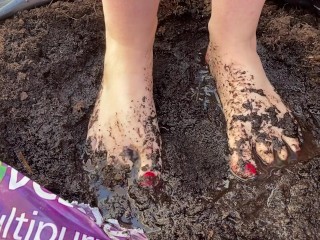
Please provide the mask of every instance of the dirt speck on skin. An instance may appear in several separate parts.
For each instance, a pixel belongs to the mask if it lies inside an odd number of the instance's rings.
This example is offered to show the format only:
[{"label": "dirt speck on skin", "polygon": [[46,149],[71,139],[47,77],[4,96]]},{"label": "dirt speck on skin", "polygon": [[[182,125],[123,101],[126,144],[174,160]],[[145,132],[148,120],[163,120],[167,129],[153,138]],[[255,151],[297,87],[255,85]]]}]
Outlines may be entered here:
[{"label": "dirt speck on skin", "polygon": [[[96,189],[100,193],[98,203],[105,217],[116,218],[124,224],[139,226],[145,225],[151,239],[317,239],[320,223],[320,193],[319,189],[320,173],[320,100],[320,67],[318,58],[320,47],[320,27],[319,18],[301,9],[278,6],[268,2],[264,9],[258,31],[259,53],[272,83],[298,120],[304,134],[305,144],[300,157],[303,161],[286,168],[274,169],[268,178],[253,182],[240,182],[229,174],[227,160],[227,142],[223,117],[208,70],[204,63],[204,53],[208,43],[207,21],[208,5],[194,1],[176,1],[166,4],[165,0],[159,14],[161,19],[155,45],[154,79],[155,83],[155,97],[163,145],[163,184],[154,191],[142,189],[133,184],[127,191],[115,184],[113,193],[97,182]],[[95,102],[102,76],[104,46],[104,24],[100,1],[84,0],[58,1],[49,6],[23,12],[0,23],[0,159],[14,167],[53,192],[67,199],[96,203],[96,198],[89,189],[88,173],[83,170],[82,161],[88,122]],[[30,169],[26,169],[16,154],[22,151]],[[121,181],[124,176],[116,172],[113,179]],[[174,4],[174,15],[168,9],[170,4]]]}]

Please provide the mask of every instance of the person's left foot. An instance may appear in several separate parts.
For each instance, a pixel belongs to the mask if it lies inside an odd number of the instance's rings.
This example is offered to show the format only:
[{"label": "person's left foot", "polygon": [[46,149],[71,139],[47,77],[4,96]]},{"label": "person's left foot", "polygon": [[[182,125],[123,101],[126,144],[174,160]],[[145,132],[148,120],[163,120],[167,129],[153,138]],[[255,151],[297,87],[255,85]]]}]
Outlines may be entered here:
[{"label": "person's left foot", "polygon": [[252,151],[255,151],[265,165],[281,165],[289,158],[290,152],[296,153],[300,150],[300,146],[298,138],[299,132],[299,127],[291,112],[284,104],[268,80],[263,69],[260,59],[257,53],[246,49],[241,55],[241,48],[235,52],[220,48],[211,42],[207,54],[207,60],[211,71],[215,77],[218,92],[222,103],[223,109],[227,124],[227,132],[230,151],[230,167],[232,172],[237,176],[243,179],[255,178],[259,173],[257,167],[257,162]]}]

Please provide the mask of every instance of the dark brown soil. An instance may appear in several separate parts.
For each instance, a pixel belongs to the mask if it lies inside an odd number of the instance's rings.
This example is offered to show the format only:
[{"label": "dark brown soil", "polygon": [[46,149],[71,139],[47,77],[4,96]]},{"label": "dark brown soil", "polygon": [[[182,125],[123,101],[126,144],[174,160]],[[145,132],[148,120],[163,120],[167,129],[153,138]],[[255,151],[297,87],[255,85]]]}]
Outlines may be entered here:
[{"label": "dark brown soil", "polygon": [[[155,47],[155,64],[154,69],[155,97],[163,142],[164,168],[163,185],[153,193],[133,186],[129,190],[130,201],[125,200],[127,192],[117,189],[118,194],[106,193],[100,196],[99,204],[105,216],[119,219],[125,222],[130,209],[138,209],[140,222],[147,224],[150,239],[317,239],[320,222],[320,19],[306,10],[269,3],[265,6],[258,31],[259,51],[270,80],[297,117],[303,130],[305,140],[300,162],[282,169],[272,169],[269,178],[254,182],[240,182],[229,174],[227,160],[227,140],[224,127],[224,119],[218,102],[215,98],[213,82],[204,61],[204,54],[208,41],[207,23],[208,19],[208,4],[195,5],[197,1],[173,1],[173,7],[164,2],[160,11],[160,20]],[[100,1],[85,0],[58,1],[48,6],[23,12],[0,23],[0,159],[16,168],[53,192],[67,199],[96,203],[95,195],[89,192],[87,174],[82,168],[82,156],[85,142],[87,126],[102,76],[103,56],[105,48],[103,15]],[[132,218],[133,225],[138,225]]]}]

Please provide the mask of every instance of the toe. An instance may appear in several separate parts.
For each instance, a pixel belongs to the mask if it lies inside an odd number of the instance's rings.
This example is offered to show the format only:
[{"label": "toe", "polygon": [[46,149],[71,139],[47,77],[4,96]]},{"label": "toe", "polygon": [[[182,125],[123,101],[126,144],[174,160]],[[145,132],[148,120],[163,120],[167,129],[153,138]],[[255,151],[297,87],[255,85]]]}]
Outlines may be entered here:
[{"label": "toe", "polygon": [[300,148],[300,144],[298,139],[297,138],[293,138],[283,135],[282,134],[282,138],[283,140],[294,153],[296,153],[300,151],[301,150]]},{"label": "toe", "polygon": [[254,178],[257,174],[256,165],[252,157],[252,138],[250,133],[251,131],[251,124],[245,123],[239,121],[235,121],[230,123],[228,134],[229,144],[231,154],[230,159],[230,170],[238,177],[244,179]]},{"label": "toe", "polygon": [[147,171],[139,178],[138,182],[141,187],[154,187],[159,184],[160,179],[160,175],[158,171]]},{"label": "toe", "polygon": [[230,169],[233,174],[242,179],[247,179],[254,178],[256,175],[257,177],[257,169],[256,165],[254,161],[250,160],[245,161],[238,152],[235,152],[231,155],[230,160]]},{"label": "toe", "polygon": [[140,186],[145,187],[155,187],[160,181],[160,177],[161,173],[160,169],[160,165],[155,166],[155,164],[152,165],[151,163],[149,164],[143,165],[139,171],[137,181]]},{"label": "toe", "polygon": [[286,147],[284,146],[280,148],[281,149],[276,150],[278,156],[280,160],[284,161],[287,160],[288,156],[288,152]]},{"label": "toe", "polygon": [[88,135],[87,140],[87,142],[86,142],[90,148],[90,149],[94,151],[98,151],[98,141],[96,137],[93,137]]},{"label": "toe", "polygon": [[268,142],[257,142],[256,145],[256,151],[259,156],[264,163],[269,165],[270,164],[274,162],[274,157],[272,144]]},{"label": "toe", "polygon": [[273,147],[276,157],[280,159],[282,161],[284,161],[288,159],[288,151],[282,138],[282,129],[277,127],[275,127],[273,126],[270,130],[270,134]]},{"label": "toe", "polygon": [[252,159],[252,147],[250,139],[244,140],[243,139],[236,142],[235,148],[232,148],[232,153],[230,159],[230,168],[233,173],[237,176],[243,179],[249,179],[255,177],[257,174],[256,165],[254,161]]},{"label": "toe", "polygon": [[[120,154],[119,154],[115,156],[120,156],[117,158],[117,164],[125,165],[131,166],[129,167],[132,168],[133,164],[138,161],[139,155],[139,154],[136,148],[131,145],[127,146],[125,146]],[[109,155],[112,155],[112,151],[110,151],[111,154]],[[116,164],[116,163],[112,163],[115,164]]]},{"label": "toe", "polygon": [[141,156],[138,177],[138,182],[140,186],[147,187],[151,187],[156,186],[159,182],[161,170],[162,163],[161,158],[161,154],[160,149],[156,142],[153,142],[152,145],[142,151],[141,152]]}]

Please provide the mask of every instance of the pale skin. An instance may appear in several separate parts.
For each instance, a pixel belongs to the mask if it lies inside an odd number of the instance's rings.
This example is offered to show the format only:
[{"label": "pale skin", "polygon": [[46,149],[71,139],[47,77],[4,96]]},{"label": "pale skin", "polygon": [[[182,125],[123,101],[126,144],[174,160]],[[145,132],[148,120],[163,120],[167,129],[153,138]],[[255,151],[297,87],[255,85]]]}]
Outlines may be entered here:
[{"label": "pale skin", "polygon": [[[290,151],[299,152],[298,129],[296,122],[267,78],[259,57],[256,51],[256,30],[264,0],[214,0],[212,6],[212,16],[208,24],[210,39],[207,54],[207,62],[214,76],[227,124],[227,132],[230,151],[230,169],[236,175],[244,179],[255,177],[258,173],[256,169],[256,161],[253,155],[253,151],[257,152],[264,164],[268,165],[273,164],[277,161],[286,161]],[[161,143],[153,98],[153,82],[152,75],[153,53],[153,45],[157,24],[158,0],[103,0],[103,4],[106,27],[106,43],[105,66],[101,92],[98,98],[88,132],[88,138],[94,151],[104,150],[108,151],[107,163],[117,166],[128,164],[132,168],[133,162],[138,162],[139,169],[137,179],[142,186],[152,186],[157,183],[161,173]],[[288,130],[285,126],[291,126]]]}]

